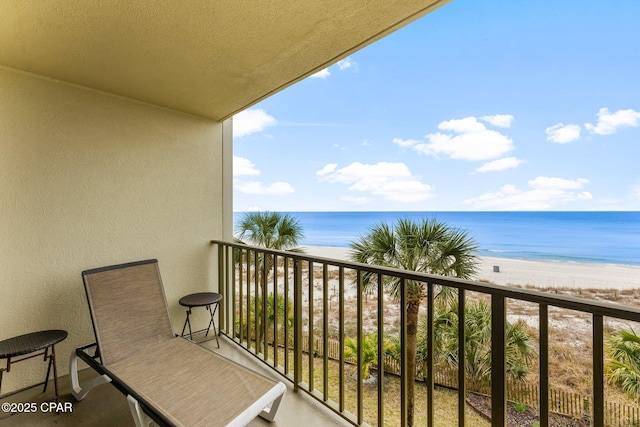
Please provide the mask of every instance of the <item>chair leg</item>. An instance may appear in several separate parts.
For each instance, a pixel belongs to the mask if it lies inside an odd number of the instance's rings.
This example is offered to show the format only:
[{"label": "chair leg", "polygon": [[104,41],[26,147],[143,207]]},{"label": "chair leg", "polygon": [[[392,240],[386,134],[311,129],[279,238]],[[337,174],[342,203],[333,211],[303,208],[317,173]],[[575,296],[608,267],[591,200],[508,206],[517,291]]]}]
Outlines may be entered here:
[{"label": "chair leg", "polygon": [[269,408],[262,411],[259,416],[269,422],[273,422],[276,416],[280,405],[285,394],[281,394],[278,398],[274,400]]},{"label": "chair leg", "polygon": [[214,309],[212,310],[210,305],[207,306],[207,310],[209,311],[211,319],[208,326],[205,336],[205,337],[208,336],[209,329],[213,326],[214,334],[217,344],[217,348],[220,348],[219,339],[218,340],[219,334],[219,332],[216,327],[214,317],[218,307],[218,303],[215,303]]},{"label": "chair leg", "polygon": [[207,305],[206,308],[207,310],[210,314],[210,320],[208,326],[206,330],[205,337],[207,337],[210,329],[213,325],[214,332],[215,334],[216,330],[215,325],[213,317],[213,313],[211,309],[211,305]]},{"label": "chair leg", "polygon": [[219,303],[216,303],[212,313],[211,315],[212,317],[212,324],[214,329],[214,333],[217,335],[215,336],[219,336],[219,329],[216,329],[216,327],[214,319],[215,313],[217,312],[219,305]]},{"label": "chair leg", "polygon": [[111,382],[111,379],[106,374],[96,378],[87,383],[84,387],[81,387],[79,383],[78,372],[78,357],[75,351],[73,351],[70,358],[70,372],[72,391],[72,395],[77,401],[81,401],[92,389],[102,384]]},{"label": "chair leg", "polygon": [[186,317],[181,334],[181,336],[185,336],[184,335],[185,330],[188,324],[189,327],[189,331],[190,339],[193,340],[192,333],[192,331],[189,318],[191,313],[191,308],[190,308],[186,310]]},{"label": "chair leg", "polygon": [[266,394],[269,395],[269,400],[272,399],[271,404],[263,409],[258,415],[265,420],[269,422],[273,422],[277,414],[281,403],[286,391],[286,386],[280,382],[271,390]]},{"label": "chair leg", "polygon": [[51,371],[53,366],[54,387],[55,397],[56,402],[60,401],[59,400],[58,387],[57,374],[57,370],[55,352],[55,344],[50,347],[51,351],[52,352],[48,353],[49,349],[48,348],[45,350],[45,354],[44,358],[46,362],[47,358],[49,361],[46,375],[44,383],[43,393],[46,392]]},{"label": "chair leg", "polygon": [[148,427],[153,420],[147,415],[143,412],[137,400],[130,395],[128,395],[127,398],[128,404],[136,425],[136,427]]},{"label": "chair leg", "polygon": [[[47,388],[52,365],[54,363],[55,357],[51,355],[53,355],[53,348],[52,350],[52,354],[48,356],[48,347],[45,351],[45,353],[44,360],[49,361],[46,375],[44,383],[43,393],[46,392]],[[56,388],[56,399],[57,397],[57,386]]]},{"label": "chair leg", "polygon": [[54,344],[51,348],[50,363],[52,363],[53,367],[54,383],[54,387],[56,402],[59,402],[58,378],[57,374],[56,357],[55,350],[55,346]]}]

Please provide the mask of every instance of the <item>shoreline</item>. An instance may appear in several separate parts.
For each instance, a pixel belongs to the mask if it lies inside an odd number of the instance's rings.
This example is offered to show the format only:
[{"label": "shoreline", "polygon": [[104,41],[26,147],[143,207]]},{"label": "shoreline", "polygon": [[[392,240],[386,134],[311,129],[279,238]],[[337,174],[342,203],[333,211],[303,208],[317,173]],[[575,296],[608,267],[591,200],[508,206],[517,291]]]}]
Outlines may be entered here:
[{"label": "shoreline", "polygon": [[[633,289],[640,288],[640,266],[612,264],[587,263],[568,261],[530,260],[484,256],[479,256],[478,274],[474,280],[485,281],[501,285],[533,286],[537,288],[614,289]],[[310,255],[341,260],[348,260],[349,247],[306,246],[302,248]],[[498,267],[499,272],[494,272],[494,267]]]}]

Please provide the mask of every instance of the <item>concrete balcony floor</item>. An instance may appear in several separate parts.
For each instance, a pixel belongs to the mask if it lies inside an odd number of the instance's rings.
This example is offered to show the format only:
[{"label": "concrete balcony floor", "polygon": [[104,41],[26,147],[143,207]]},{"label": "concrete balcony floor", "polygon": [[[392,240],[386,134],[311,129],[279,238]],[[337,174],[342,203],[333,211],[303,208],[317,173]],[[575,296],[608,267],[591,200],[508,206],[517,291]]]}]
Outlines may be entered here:
[{"label": "concrete balcony floor", "polygon": [[[82,402],[76,402],[72,396],[69,375],[59,378],[61,402],[71,402],[73,412],[63,413],[44,413],[39,410],[34,413],[24,413],[2,418],[5,414],[0,412],[0,427],[11,426],[101,426],[135,426],[124,395],[111,385],[106,384],[93,389]],[[294,393],[289,382],[283,379],[288,388],[275,422],[270,423],[258,417],[248,425],[253,427],[268,426],[277,427],[305,425],[307,427],[334,426],[350,426],[348,423],[304,393]],[[203,346],[219,353],[270,378],[281,380],[280,376],[225,338],[220,337],[220,349],[217,349],[215,340],[206,342]],[[42,386],[23,392],[2,400],[2,402],[36,402],[39,408],[41,403],[53,397],[53,386],[51,382],[46,393],[42,393]],[[81,384],[97,376],[90,368],[80,372]],[[69,361],[67,355],[59,354],[57,362],[59,369]],[[19,364],[13,369],[20,369]],[[211,408],[213,415],[216,408]]]}]

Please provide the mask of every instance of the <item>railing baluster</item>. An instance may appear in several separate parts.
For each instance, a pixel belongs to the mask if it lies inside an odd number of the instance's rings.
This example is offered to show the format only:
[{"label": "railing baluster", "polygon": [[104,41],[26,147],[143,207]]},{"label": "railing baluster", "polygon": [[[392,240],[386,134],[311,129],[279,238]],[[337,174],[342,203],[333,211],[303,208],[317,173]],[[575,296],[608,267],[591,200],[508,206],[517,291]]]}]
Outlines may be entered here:
[{"label": "railing baluster", "polygon": [[243,280],[244,250],[240,249],[239,252],[239,336],[240,344],[243,345],[244,339],[244,325],[243,321],[244,317],[244,303]]},{"label": "railing baluster", "polygon": [[378,337],[377,372],[378,412],[378,426],[384,426],[384,343],[384,291],[383,276],[379,273],[377,276],[377,311],[377,333]]},{"label": "railing baluster", "polygon": [[323,290],[323,364],[323,400],[326,402],[329,398],[329,383],[328,379],[329,366],[328,343],[329,315],[328,292],[328,267],[326,263],[323,263],[323,270],[322,274],[323,278],[322,282]]},{"label": "railing baluster", "polygon": [[359,269],[357,272],[357,276],[356,287],[357,285],[356,298],[357,309],[356,322],[357,348],[357,419],[359,426],[363,421],[363,374],[362,370],[363,358],[363,323],[362,319],[363,315],[363,292],[362,273]]},{"label": "railing baluster", "polygon": [[540,427],[549,427],[549,381],[548,377],[549,359],[548,326],[548,306],[545,304],[539,304],[539,368],[540,388],[539,392],[540,406]]},{"label": "railing baluster", "polygon": [[294,391],[298,391],[302,377],[302,295],[302,261],[294,258],[294,343]]},{"label": "railing baluster", "polygon": [[465,367],[466,357],[466,334],[465,303],[466,305],[465,297],[466,297],[464,289],[459,289],[458,292],[458,427],[464,427],[466,415],[465,416],[466,402],[466,371]]},{"label": "railing baluster", "polygon": [[290,260],[287,256],[283,258],[284,270],[284,298],[285,302],[284,311],[284,367],[285,376],[289,373],[289,333],[290,335],[289,326],[289,264]]},{"label": "railing baluster", "polygon": [[273,272],[274,276],[273,281],[273,353],[274,367],[278,367],[278,356],[279,351],[278,342],[278,326],[279,318],[278,314],[279,310],[278,303],[279,305],[278,298],[278,256],[274,254],[273,259],[273,266],[274,270]]},{"label": "railing baluster", "polygon": [[230,318],[231,336],[234,341],[236,336],[237,331],[236,329],[235,314],[237,309],[236,296],[236,261],[238,252],[237,248],[231,248],[232,259],[231,262],[231,281],[230,285],[231,295],[231,314]]},{"label": "railing baluster", "polygon": [[257,357],[259,352],[258,349],[259,343],[258,326],[259,321],[258,316],[259,312],[258,307],[258,298],[259,292],[258,287],[259,277],[259,264],[258,260],[259,258],[258,251],[255,251],[254,254],[254,352]]},{"label": "railing baluster", "polygon": [[[431,283],[427,283],[427,361],[426,365],[427,371],[427,379],[426,383],[427,391],[427,425],[430,427],[434,427],[434,285]],[[415,373],[410,373],[410,377],[409,380],[415,382]]]},{"label": "railing baluster", "polygon": [[506,302],[505,297],[501,295],[493,294],[491,298],[491,310],[492,314],[491,325],[491,351],[492,355],[491,372],[491,400],[492,422],[492,427],[501,427],[506,426],[506,365]]},{"label": "railing baluster", "polygon": [[263,254],[262,279],[261,277],[260,289],[262,306],[261,311],[261,323],[259,332],[262,334],[263,341],[261,344],[262,348],[263,360],[268,360],[268,344],[267,321],[267,307],[268,285],[268,260],[271,255]]},{"label": "railing baluster", "polygon": [[314,271],[313,262],[309,261],[308,264],[308,332],[308,355],[309,387],[310,392],[315,389],[314,370],[314,322]]},{"label": "railing baluster", "polygon": [[253,257],[252,252],[248,250],[247,253],[247,263],[246,267],[247,271],[246,292],[246,347],[249,351],[251,347],[251,307],[250,309],[251,301],[251,266]]},{"label": "railing baluster", "polygon": [[400,333],[401,361],[400,382],[401,396],[400,425],[405,427],[408,423],[408,410],[407,385],[408,377],[410,378],[411,374],[408,375],[406,367],[407,365],[406,323],[407,295],[406,282],[404,278],[400,278],[400,283]]},{"label": "railing baluster", "polygon": [[242,303],[245,304],[246,310],[246,314],[245,318],[246,326],[247,330],[246,331],[245,337],[247,344],[247,349],[251,348],[251,298],[251,263],[253,262],[250,257],[252,257],[251,252],[247,250],[247,274],[246,289],[244,289],[244,299]]},{"label": "railing baluster", "polygon": [[597,426],[604,426],[604,386],[603,382],[604,378],[604,348],[603,337],[604,333],[603,322],[603,316],[598,314],[593,314],[593,402],[593,423]]},{"label": "railing baluster", "polygon": [[219,327],[220,330],[224,329],[225,324],[224,319],[224,315],[225,307],[224,303],[225,297],[228,294],[227,289],[228,284],[228,280],[225,280],[227,273],[227,266],[225,263],[225,256],[226,248],[219,246],[218,249],[218,292],[223,296],[219,303],[218,317]]},{"label": "railing baluster", "polygon": [[339,318],[339,410],[341,413],[345,411],[344,374],[345,363],[344,352],[344,323],[345,319],[344,314],[344,267],[340,266],[339,269],[339,292],[338,296]]}]

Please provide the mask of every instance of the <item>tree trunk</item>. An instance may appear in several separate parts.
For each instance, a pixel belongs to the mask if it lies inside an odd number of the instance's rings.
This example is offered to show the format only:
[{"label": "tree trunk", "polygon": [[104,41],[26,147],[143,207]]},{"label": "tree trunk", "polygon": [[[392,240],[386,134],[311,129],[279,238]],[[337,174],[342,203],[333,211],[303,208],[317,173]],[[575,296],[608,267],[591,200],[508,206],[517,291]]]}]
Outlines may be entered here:
[{"label": "tree trunk", "polygon": [[407,401],[408,411],[407,418],[409,427],[414,425],[415,378],[416,368],[417,340],[418,320],[420,300],[408,301],[406,317],[407,323],[406,327],[407,339],[407,367]]}]

